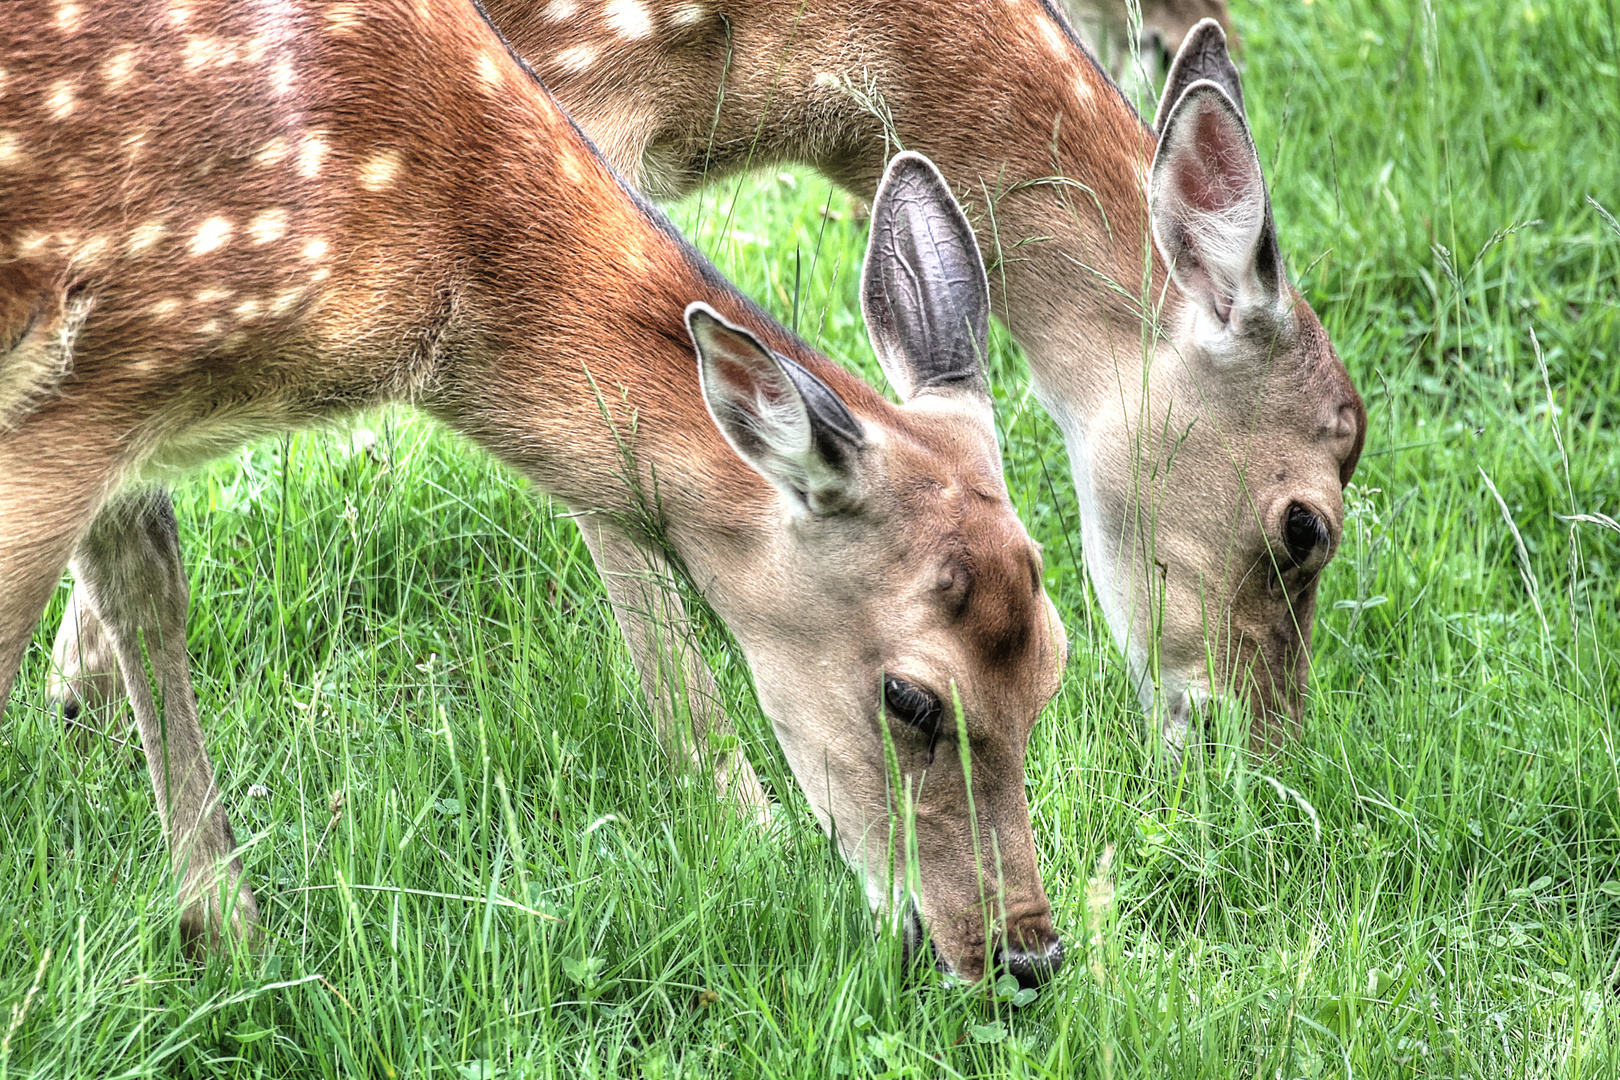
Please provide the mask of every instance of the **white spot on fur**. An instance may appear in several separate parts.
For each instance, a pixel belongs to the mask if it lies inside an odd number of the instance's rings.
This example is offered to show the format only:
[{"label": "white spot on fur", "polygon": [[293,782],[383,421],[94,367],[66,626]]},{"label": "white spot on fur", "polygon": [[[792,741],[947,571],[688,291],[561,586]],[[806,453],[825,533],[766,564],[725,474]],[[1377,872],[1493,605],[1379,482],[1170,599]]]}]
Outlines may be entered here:
[{"label": "white spot on fur", "polygon": [[36,254],[51,240],[52,234],[40,232],[36,230],[25,230],[17,235],[14,242],[19,256],[26,257]]},{"label": "white spot on fur", "polygon": [[141,224],[132,231],[126,245],[126,251],[132,255],[139,254],[152,247],[168,230],[161,219],[152,219]]},{"label": "white spot on fur", "polygon": [[1075,98],[1082,103],[1089,102],[1094,96],[1094,90],[1088,78],[1088,68],[1082,64],[1081,71],[1074,84]]},{"label": "white spot on fur", "polygon": [[209,288],[198,291],[195,298],[198,303],[203,304],[215,303],[229,298],[233,294],[231,290],[227,290],[215,288]]},{"label": "white spot on fur", "polygon": [[376,152],[361,165],[358,173],[361,186],[369,191],[376,192],[386,191],[395,185],[403,168],[403,156],[399,150],[390,148]]},{"label": "white spot on fur", "polygon": [[326,11],[326,23],[328,34],[343,34],[357,30],[362,26],[365,18],[363,4],[345,2],[331,4]]},{"label": "white spot on fur", "polygon": [[217,335],[222,327],[218,319],[211,319],[201,325],[197,329],[200,334],[208,336]]},{"label": "white spot on fur", "polygon": [[580,45],[563,51],[557,55],[556,62],[559,67],[568,72],[579,73],[589,68],[596,58],[596,49],[590,46]]},{"label": "white spot on fur", "polygon": [[639,0],[608,0],[604,10],[605,17],[609,27],[628,40],[637,40],[651,34],[654,28],[651,11]]},{"label": "white spot on fur", "polygon": [[200,35],[189,35],[182,50],[182,62],[187,72],[194,72],[209,67],[223,67],[245,62],[260,62],[268,45],[267,39],[261,36],[245,39],[240,39]]},{"label": "white spot on fur", "polygon": [[566,178],[571,184],[577,185],[583,183],[584,177],[578,162],[571,150],[562,150],[559,154],[559,163]]},{"label": "white spot on fur", "polygon": [[813,82],[818,87],[826,89],[838,88],[841,84],[842,80],[834,73],[816,70],[813,74]]},{"label": "white spot on fur", "polygon": [[1033,17],[1044,37],[1048,50],[1057,57],[1068,57],[1070,50],[1070,43],[1052,19],[1046,15],[1044,11],[1037,7],[1034,11]]},{"label": "white spot on fur", "polygon": [[150,315],[160,318],[170,316],[179,311],[181,304],[179,299],[171,297],[154,303],[148,310]]},{"label": "white spot on fur", "polygon": [[545,18],[555,21],[563,21],[571,18],[578,12],[578,5],[577,0],[550,0],[545,9]]},{"label": "white spot on fur", "polygon": [[479,77],[487,87],[498,88],[501,83],[501,73],[495,61],[486,51],[479,55],[477,66]]},{"label": "white spot on fur", "polygon": [[287,232],[288,216],[286,208],[274,207],[263,211],[254,217],[248,226],[248,231],[255,244],[264,244],[280,239]]},{"label": "white spot on fur", "polygon": [[102,67],[102,74],[110,91],[118,91],[128,83],[135,70],[137,64],[139,49],[135,44],[126,43],[113,50]]},{"label": "white spot on fur", "polygon": [[189,74],[207,66],[222,66],[234,61],[234,51],[231,45],[223,39],[204,35],[189,35],[182,50],[182,65]]},{"label": "white spot on fur", "polygon": [[287,59],[278,60],[271,68],[269,81],[272,91],[278,96],[286,93],[292,87],[295,77],[295,70],[293,64]]},{"label": "white spot on fur", "polygon": [[321,133],[307,133],[299,150],[298,172],[306,178],[312,178],[319,173],[322,161],[327,151],[327,146]]},{"label": "white spot on fur", "polygon": [[80,244],[74,253],[74,260],[83,263],[94,263],[103,258],[112,247],[112,239],[105,235],[96,235],[89,238]]},{"label": "white spot on fur", "polygon": [[263,36],[246,39],[238,39],[201,35],[189,35],[182,51],[182,62],[188,73],[211,67],[223,67],[245,62],[257,62],[262,60],[268,42]]},{"label": "white spot on fur", "polygon": [[319,283],[324,281],[330,276],[330,271],[326,268],[321,268],[313,272],[310,277],[311,283]]},{"label": "white spot on fur", "polygon": [[305,259],[312,261],[317,260],[325,256],[328,250],[328,243],[323,239],[316,239],[307,243],[303,249],[302,254]]},{"label": "white spot on fur", "polygon": [[250,298],[240,303],[233,311],[234,315],[243,320],[255,318],[263,312],[263,305],[261,301],[255,298]]},{"label": "white spot on fur", "polygon": [[168,12],[170,25],[178,27],[182,26],[189,20],[191,13],[191,3],[187,0],[171,0]]},{"label": "white spot on fur", "polygon": [[21,138],[16,132],[6,131],[0,131],[0,169],[16,169],[26,164],[28,157],[23,148],[23,142]]},{"label": "white spot on fur", "polygon": [[55,82],[46,100],[47,107],[52,117],[59,120],[65,118],[73,112],[76,102],[74,89],[70,80],[64,79]]},{"label": "white spot on fur", "polygon": [[58,29],[64,33],[74,33],[79,29],[82,22],[83,11],[78,3],[63,3],[58,5],[56,13],[56,24]]},{"label": "white spot on fur", "polygon": [[212,252],[225,244],[233,230],[232,222],[222,217],[216,216],[207,219],[202,225],[189,244],[190,253],[195,257]]},{"label": "white spot on fur", "polygon": [[671,13],[670,19],[673,26],[681,28],[698,25],[709,17],[710,11],[706,6],[700,3],[689,3],[676,6]]},{"label": "white spot on fur", "polygon": [[295,288],[284,292],[276,296],[269,305],[269,313],[273,315],[283,315],[291,311],[298,303],[304,295],[305,291],[303,288]]},{"label": "white spot on fur", "polygon": [[292,150],[285,138],[278,136],[264,143],[254,154],[252,158],[254,164],[261,166],[271,166],[279,163],[285,159]]}]

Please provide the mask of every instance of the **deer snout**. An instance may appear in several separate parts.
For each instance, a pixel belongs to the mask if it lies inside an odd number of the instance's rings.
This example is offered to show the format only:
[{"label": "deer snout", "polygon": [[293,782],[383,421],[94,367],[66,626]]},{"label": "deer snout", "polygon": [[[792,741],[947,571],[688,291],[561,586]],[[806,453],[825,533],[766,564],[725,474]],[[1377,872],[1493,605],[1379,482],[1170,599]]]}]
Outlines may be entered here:
[{"label": "deer snout", "polygon": [[1309,629],[1302,635],[1292,632],[1275,633],[1251,669],[1247,697],[1251,719],[1250,736],[1250,751],[1263,754],[1280,750],[1299,738],[1302,732],[1309,664]]},{"label": "deer snout", "polygon": [[1051,924],[1049,914],[1037,920],[1026,920],[1009,929],[995,951],[994,960],[997,970],[1013,975],[1017,980],[1021,988],[1034,988],[1046,983],[1059,972],[1063,964],[1065,951],[1061,938]]}]

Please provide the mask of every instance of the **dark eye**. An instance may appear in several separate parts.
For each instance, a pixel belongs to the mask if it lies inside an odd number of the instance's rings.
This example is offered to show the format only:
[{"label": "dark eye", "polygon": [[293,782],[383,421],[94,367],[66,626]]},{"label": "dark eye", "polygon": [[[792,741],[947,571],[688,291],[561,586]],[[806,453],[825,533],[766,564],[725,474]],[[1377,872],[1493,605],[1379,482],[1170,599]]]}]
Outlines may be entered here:
[{"label": "dark eye", "polygon": [[931,693],[912,683],[890,676],[884,676],[884,696],[887,715],[908,725],[930,733],[936,732],[943,712],[939,699]]},{"label": "dark eye", "polygon": [[1294,566],[1298,567],[1310,564],[1318,553],[1327,549],[1332,542],[1326,525],[1320,517],[1301,504],[1294,503],[1290,505],[1284,528],[1284,537],[1288,552]]}]

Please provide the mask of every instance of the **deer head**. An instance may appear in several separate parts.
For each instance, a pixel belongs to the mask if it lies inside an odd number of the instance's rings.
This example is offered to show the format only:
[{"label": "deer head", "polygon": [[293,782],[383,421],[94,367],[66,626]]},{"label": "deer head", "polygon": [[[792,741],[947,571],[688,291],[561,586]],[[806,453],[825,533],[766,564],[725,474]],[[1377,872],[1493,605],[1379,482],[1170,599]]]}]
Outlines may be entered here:
[{"label": "deer head", "polygon": [[1365,431],[1365,410],[1314,313],[1288,280],[1277,242],[1269,197],[1241,104],[1241,90],[1218,26],[1206,19],[1188,36],[1167,83],[1157,124],[1159,139],[1148,182],[1152,240],[1170,275],[1139,386],[1128,387],[1077,425],[1066,426],[1079,494],[1088,568],[1115,638],[1126,644],[1127,661],[1143,704],[1159,716],[1167,744],[1180,748],[1195,709],[1234,692],[1250,712],[1252,746],[1271,747],[1300,726],[1318,575],[1338,547],[1344,516],[1341,490],[1355,468]]},{"label": "deer head", "polygon": [[[1023,784],[1025,747],[1036,717],[1057,686],[1067,648],[1061,624],[1043,590],[1040,554],[1010,509],[983,371],[989,313],[987,281],[971,229],[942,179],[925,158],[905,153],[893,161],[875,199],[862,302],[878,357],[903,403],[857,414],[826,383],[701,304],[687,311],[710,413],[736,452],[780,492],[786,520],[769,565],[736,576],[730,588],[750,595],[720,601],[754,672],[761,703],[819,820],[863,879],[872,905],[887,909],[899,897],[914,907],[897,913],[928,925],[941,964],[965,978],[978,978],[992,958],[1027,982],[1055,972],[1063,954],[1039,877]],[[1006,924],[983,904],[995,895]]]}]

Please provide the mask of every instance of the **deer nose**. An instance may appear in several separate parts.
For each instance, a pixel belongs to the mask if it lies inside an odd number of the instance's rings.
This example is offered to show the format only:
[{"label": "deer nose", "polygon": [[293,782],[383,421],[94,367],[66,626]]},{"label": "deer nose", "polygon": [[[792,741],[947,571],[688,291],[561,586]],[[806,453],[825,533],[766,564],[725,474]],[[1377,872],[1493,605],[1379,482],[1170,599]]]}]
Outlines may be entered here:
[{"label": "deer nose", "polygon": [[994,960],[998,969],[1015,977],[1021,988],[1034,988],[1046,983],[1059,972],[1063,964],[1065,952],[1062,941],[1054,931],[1038,934],[1024,934],[1017,942],[1005,941],[996,950]]}]

